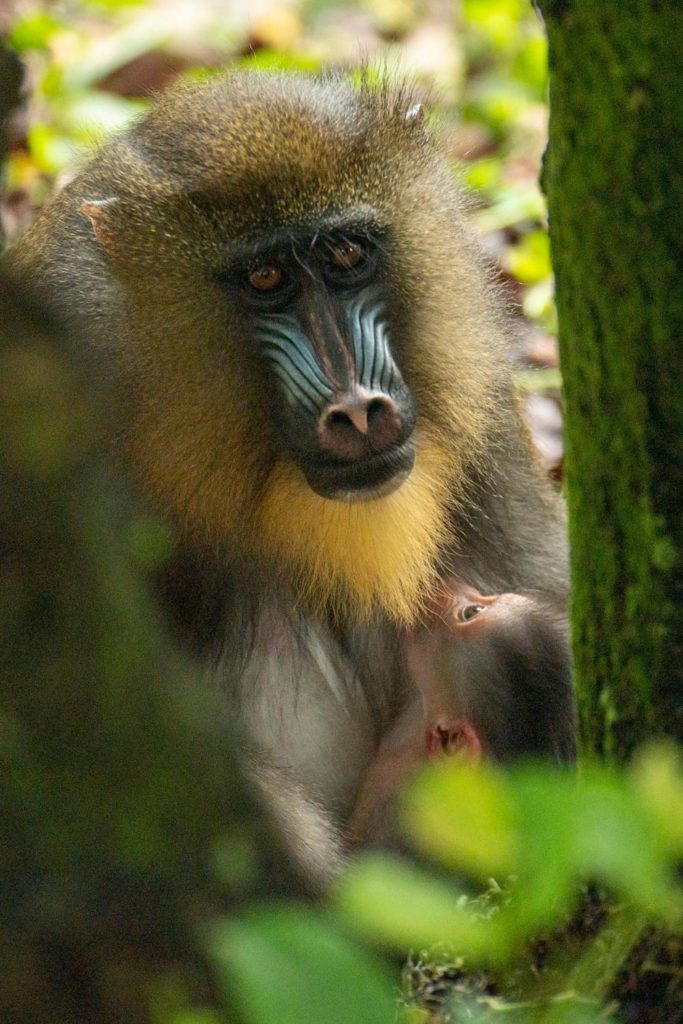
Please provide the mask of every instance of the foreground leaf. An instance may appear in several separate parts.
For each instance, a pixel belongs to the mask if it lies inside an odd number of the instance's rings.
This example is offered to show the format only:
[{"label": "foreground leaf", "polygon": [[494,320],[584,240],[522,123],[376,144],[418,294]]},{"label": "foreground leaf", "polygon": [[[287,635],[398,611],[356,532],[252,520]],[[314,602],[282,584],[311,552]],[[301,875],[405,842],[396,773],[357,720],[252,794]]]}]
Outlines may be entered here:
[{"label": "foreground leaf", "polygon": [[366,1024],[394,1024],[396,1005],[391,985],[375,960],[357,947],[322,915],[299,907],[259,908],[237,919],[221,922],[214,927],[209,937],[209,954],[215,963],[219,980],[233,1002],[240,1005],[246,1024],[347,1024],[351,1021],[362,1021]]}]

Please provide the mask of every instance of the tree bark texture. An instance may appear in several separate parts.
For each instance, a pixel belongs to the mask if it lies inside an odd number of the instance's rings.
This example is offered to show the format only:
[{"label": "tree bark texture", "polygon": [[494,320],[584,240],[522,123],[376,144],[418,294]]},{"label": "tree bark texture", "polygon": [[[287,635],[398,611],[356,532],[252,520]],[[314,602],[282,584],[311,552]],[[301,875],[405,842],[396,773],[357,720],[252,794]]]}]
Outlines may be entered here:
[{"label": "tree bark texture", "polygon": [[544,170],[557,289],[561,357],[565,391],[567,472],[573,588],[573,641],[580,721],[585,748],[608,758],[624,759],[635,745],[654,733],[665,732],[683,740],[683,651],[681,623],[683,517],[683,6],[652,0],[568,0],[540,3],[549,36],[550,86],[550,139]]}]

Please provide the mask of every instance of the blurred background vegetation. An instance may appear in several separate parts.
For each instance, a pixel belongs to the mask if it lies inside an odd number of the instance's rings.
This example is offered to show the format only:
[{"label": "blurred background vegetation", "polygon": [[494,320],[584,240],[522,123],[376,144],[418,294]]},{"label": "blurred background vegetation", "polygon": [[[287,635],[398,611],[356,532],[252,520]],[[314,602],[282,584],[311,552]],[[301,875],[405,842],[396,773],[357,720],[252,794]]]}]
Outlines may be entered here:
[{"label": "blurred background vegetation", "polygon": [[[148,866],[161,902],[168,901],[166,871],[196,954],[207,961],[213,982],[204,992],[189,984],[183,959],[144,966],[145,1004],[135,1018],[156,1024],[374,1024],[505,1020],[514,1024],[672,1024],[683,1019],[681,951],[683,828],[683,772],[674,750],[661,746],[642,753],[626,774],[585,764],[579,786],[563,773],[530,766],[502,778],[494,771],[427,772],[405,798],[405,827],[426,866],[376,855],[361,857],[324,908],[252,899],[239,915],[232,912],[250,847],[235,868],[235,851],[251,835],[239,809],[220,810],[222,775],[216,770],[211,793],[199,796],[158,762],[165,795],[142,819],[116,807],[137,842],[152,828],[156,845]],[[373,0],[343,5],[325,0],[60,0],[9,0],[0,13],[0,31],[26,62],[26,103],[12,121],[2,203],[2,224],[10,242],[29,224],[51,190],[67,181],[95,145],[145,110],[152,94],[183,76],[203,76],[228,66],[353,72],[362,60],[382,63],[419,82],[446,154],[472,191],[472,213],[511,315],[511,357],[517,366],[532,431],[549,474],[562,479],[562,442],[555,318],[544,201],[537,182],[546,135],[546,42],[528,0]],[[80,824],[66,843],[55,805],[64,801],[39,771],[31,785],[21,773],[21,729],[35,719],[43,694],[30,693],[26,720],[8,685],[11,731],[0,736],[7,777],[16,776],[13,831],[35,841],[36,830],[21,809],[27,807],[61,852],[58,862],[46,855],[37,907],[62,922],[66,939],[75,928],[62,906],[70,906],[85,948],[100,934],[73,912],[73,894],[56,884],[70,848],[79,862]],[[141,722],[119,724],[120,708],[137,709],[130,679],[116,676],[117,698],[103,702],[101,722],[111,719],[121,750],[135,759]],[[125,988],[136,957],[103,947],[94,954],[111,992]],[[128,861],[105,831],[97,840],[117,872],[119,904],[129,901]],[[44,960],[32,958],[30,934],[23,967],[8,970],[20,999]],[[104,777],[85,815],[95,835],[107,791]],[[185,875],[167,867],[164,853],[181,834]],[[84,682],[83,703],[106,684],[108,667]],[[68,718],[75,715],[67,692],[55,683],[55,706]],[[30,896],[36,887],[26,873],[27,857],[10,861]],[[27,430],[41,397],[29,388],[25,396]],[[21,382],[6,374],[6,399],[22,400]],[[67,552],[52,582],[60,586],[73,556]],[[89,742],[75,723],[67,750]],[[155,809],[177,798],[178,802],[157,827]],[[216,834],[224,830],[228,856],[216,859]],[[137,622],[144,613],[124,595],[122,607]],[[106,595],[117,572],[98,566]],[[87,579],[99,556],[85,552],[83,573]],[[180,714],[176,727],[189,743],[193,732]],[[83,635],[79,609],[69,626]],[[188,892],[193,909],[187,924],[184,908]],[[90,1020],[119,1019],[103,1010]],[[68,1014],[43,1018],[66,1024]],[[98,928],[110,926],[102,908]],[[149,734],[150,712],[140,709]],[[86,859],[85,875],[98,881]],[[6,523],[17,518],[10,502]],[[154,741],[164,750],[164,729]],[[99,897],[109,901],[110,881]],[[29,901],[28,922],[37,920]]]}]

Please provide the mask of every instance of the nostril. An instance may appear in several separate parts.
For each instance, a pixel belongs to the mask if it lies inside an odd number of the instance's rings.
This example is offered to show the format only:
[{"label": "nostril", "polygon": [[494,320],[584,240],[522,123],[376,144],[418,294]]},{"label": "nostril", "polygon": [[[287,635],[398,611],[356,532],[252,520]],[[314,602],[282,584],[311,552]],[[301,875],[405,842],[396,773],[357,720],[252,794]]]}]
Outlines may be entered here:
[{"label": "nostril", "polygon": [[329,408],[323,419],[324,429],[331,432],[346,435],[349,431],[364,436],[368,435],[369,428],[367,410],[365,403],[347,403]]},{"label": "nostril", "polygon": [[402,423],[400,412],[395,402],[387,397],[379,396],[370,400],[367,407],[368,436],[371,443],[375,448],[383,449],[394,444],[400,436]]},{"label": "nostril", "polygon": [[355,429],[351,420],[348,414],[340,410],[335,410],[330,413],[327,419],[327,422],[330,428],[351,428]]},{"label": "nostril", "polygon": [[374,398],[369,403],[367,407],[367,419],[370,430],[372,429],[373,423],[376,423],[378,419],[382,417],[386,410],[387,402],[385,399],[379,398]]}]

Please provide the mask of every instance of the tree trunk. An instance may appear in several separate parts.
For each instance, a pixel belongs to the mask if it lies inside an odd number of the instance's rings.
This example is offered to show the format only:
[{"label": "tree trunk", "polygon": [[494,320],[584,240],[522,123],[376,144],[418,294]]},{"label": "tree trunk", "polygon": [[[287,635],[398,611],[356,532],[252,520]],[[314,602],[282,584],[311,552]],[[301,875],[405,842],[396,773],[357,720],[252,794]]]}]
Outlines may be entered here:
[{"label": "tree trunk", "polygon": [[627,757],[635,745],[654,733],[669,733],[683,741],[683,606],[683,347],[683,8],[677,0],[540,0],[549,38],[550,84],[550,142],[543,170],[549,204],[552,250],[556,275],[562,367],[565,387],[567,472],[573,587],[573,643],[581,729],[586,749],[617,761]]}]

